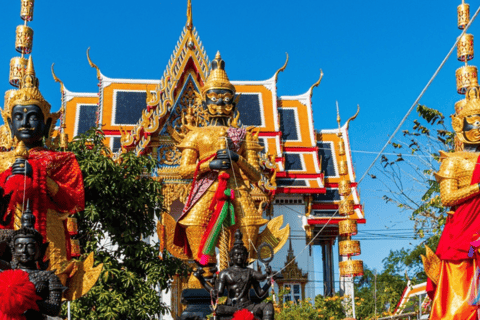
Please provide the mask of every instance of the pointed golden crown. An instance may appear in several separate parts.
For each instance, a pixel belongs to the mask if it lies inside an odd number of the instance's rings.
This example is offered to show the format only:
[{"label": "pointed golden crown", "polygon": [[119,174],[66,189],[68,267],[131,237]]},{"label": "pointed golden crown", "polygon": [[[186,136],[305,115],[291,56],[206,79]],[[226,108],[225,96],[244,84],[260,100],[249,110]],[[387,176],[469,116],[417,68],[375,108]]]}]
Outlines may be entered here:
[{"label": "pointed golden crown", "polygon": [[12,108],[17,105],[35,105],[39,107],[44,115],[45,122],[49,118],[53,118],[54,122],[58,119],[59,115],[55,113],[53,114],[50,113],[51,106],[43,97],[39,89],[39,82],[35,73],[32,57],[30,55],[28,62],[27,68],[23,77],[20,82],[19,90],[10,90],[5,93],[5,104],[4,109],[2,112],[2,116],[6,124],[8,119],[11,119]]},{"label": "pointed golden crown", "polygon": [[208,90],[217,89],[224,89],[229,90],[235,93],[235,87],[231,83],[229,79],[225,70],[225,63],[221,57],[220,52],[217,52],[215,59],[212,62],[212,70],[205,84],[202,89],[202,93],[205,94]]},{"label": "pointed golden crown", "polygon": [[464,119],[467,117],[480,114],[480,87],[474,86],[467,89],[465,94],[466,98],[460,101],[455,104],[456,114],[452,115],[452,126],[457,135],[458,139],[464,143],[468,142],[465,138],[463,133],[464,123]]}]

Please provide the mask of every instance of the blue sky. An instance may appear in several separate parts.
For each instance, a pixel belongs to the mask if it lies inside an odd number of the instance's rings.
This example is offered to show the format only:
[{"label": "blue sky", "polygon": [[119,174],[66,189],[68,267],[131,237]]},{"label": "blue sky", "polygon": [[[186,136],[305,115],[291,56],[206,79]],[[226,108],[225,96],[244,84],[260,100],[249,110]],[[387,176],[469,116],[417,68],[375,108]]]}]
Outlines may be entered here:
[{"label": "blue sky", "polygon": [[[336,128],[335,100],[339,103],[343,120],[354,114],[357,103],[361,106],[360,116],[350,126],[350,138],[353,151],[379,151],[434,72],[460,33],[456,26],[456,8],[460,1],[360,1],[346,0],[341,2],[317,0],[255,0],[230,1],[208,0],[193,0],[194,22],[210,58],[220,49],[231,80],[263,80],[271,77],[284,62],[286,51],[291,57],[286,71],[279,76],[278,91],[280,95],[294,95],[306,92],[317,79],[321,67],[325,74],[322,84],[314,91],[313,100],[315,129]],[[90,46],[92,59],[106,76],[115,78],[160,79],[185,22],[186,0],[164,1],[145,0],[129,1],[98,0],[68,1],[51,0],[36,2],[34,22],[28,24],[35,30],[33,56],[42,91],[55,110],[59,108],[60,98],[59,87],[50,76],[50,65],[55,62],[56,72],[71,92],[97,92],[96,72],[88,66],[85,51]],[[408,221],[409,214],[387,204],[381,199],[386,189],[377,181],[367,178],[360,186],[362,200],[365,204],[367,224],[359,230],[412,229],[412,223]],[[454,112],[453,104],[462,98],[456,92],[454,71],[462,65],[453,54],[420,103],[439,109],[447,115]],[[10,89],[8,82],[9,59],[17,55],[14,48],[15,27],[23,22],[19,18],[20,1],[9,1],[0,12],[0,58],[1,92]],[[414,240],[382,239],[361,241],[363,253],[360,257],[369,266],[382,270],[381,261],[391,249],[409,248]],[[361,177],[374,158],[374,154],[353,152],[357,175]],[[416,115],[412,114],[404,125],[404,130],[410,128]],[[478,33],[477,21],[470,28],[472,34]],[[478,4],[472,4],[472,15]]]}]

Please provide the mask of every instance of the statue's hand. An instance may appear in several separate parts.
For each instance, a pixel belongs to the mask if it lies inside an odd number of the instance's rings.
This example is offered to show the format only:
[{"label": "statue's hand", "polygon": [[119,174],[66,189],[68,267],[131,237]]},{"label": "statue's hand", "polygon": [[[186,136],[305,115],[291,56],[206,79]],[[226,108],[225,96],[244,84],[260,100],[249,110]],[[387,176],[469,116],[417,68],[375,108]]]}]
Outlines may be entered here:
[{"label": "statue's hand", "polygon": [[32,178],[33,170],[31,166],[26,159],[18,158],[12,166],[12,174],[15,175],[19,174],[22,175],[26,175]]},{"label": "statue's hand", "polygon": [[209,168],[212,170],[227,170],[231,168],[231,163],[229,159],[215,159],[209,163]]},{"label": "statue's hand", "polygon": [[267,276],[271,277],[273,273],[272,269],[270,265],[266,265],[265,270],[265,271],[267,275]]},{"label": "statue's hand", "polygon": [[217,151],[217,154],[216,159],[225,159],[230,160],[234,162],[237,162],[239,159],[239,155],[235,152],[229,149],[224,149]]},{"label": "statue's hand", "polygon": [[193,273],[193,274],[196,278],[200,278],[204,276],[202,275],[206,272],[202,269],[204,268],[198,267]]}]

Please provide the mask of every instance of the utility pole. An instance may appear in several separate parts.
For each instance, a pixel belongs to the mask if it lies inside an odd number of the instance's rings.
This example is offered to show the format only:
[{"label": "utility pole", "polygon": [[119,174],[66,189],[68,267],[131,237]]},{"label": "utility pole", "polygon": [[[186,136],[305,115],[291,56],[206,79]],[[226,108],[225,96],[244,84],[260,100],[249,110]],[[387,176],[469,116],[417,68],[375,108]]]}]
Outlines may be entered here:
[{"label": "utility pole", "polygon": [[376,286],[377,272],[375,268],[374,273],[375,271],[374,280],[374,293],[375,309],[375,319],[377,319],[377,303],[376,290]]},{"label": "utility pole", "polygon": [[355,305],[355,301],[354,284],[354,278],[353,276],[351,277],[352,287],[351,285],[352,291],[352,314],[354,319],[356,319]]}]

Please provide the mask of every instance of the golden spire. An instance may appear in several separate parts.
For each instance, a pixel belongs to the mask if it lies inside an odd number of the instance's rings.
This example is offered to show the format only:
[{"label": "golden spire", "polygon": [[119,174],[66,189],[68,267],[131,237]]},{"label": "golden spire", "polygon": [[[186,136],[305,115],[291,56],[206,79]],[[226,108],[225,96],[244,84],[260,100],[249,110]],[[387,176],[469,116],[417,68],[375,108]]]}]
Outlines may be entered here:
[{"label": "golden spire", "polygon": [[30,55],[28,60],[27,67],[25,74],[26,75],[36,76],[35,75],[35,71],[34,69],[32,56]]},{"label": "golden spire", "polygon": [[191,0],[188,0],[187,9],[187,20],[186,27],[190,30],[194,29],[193,28],[193,22],[192,7]]},{"label": "golden spire", "polygon": [[35,71],[33,63],[32,55],[30,55],[27,63],[27,67],[24,75],[22,80],[19,85],[20,89],[27,88],[38,88],[38,81],[36,77]]},{"label": "golden spire", "polygon": [[337,115],[337,119],[338,127],[339,131],[337,135],[340,137],[342,137],[341,128],[341,120],[339,110],[339,106],[338,101],[336,101]]}]

